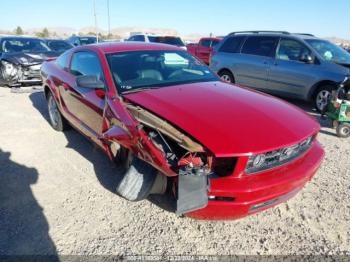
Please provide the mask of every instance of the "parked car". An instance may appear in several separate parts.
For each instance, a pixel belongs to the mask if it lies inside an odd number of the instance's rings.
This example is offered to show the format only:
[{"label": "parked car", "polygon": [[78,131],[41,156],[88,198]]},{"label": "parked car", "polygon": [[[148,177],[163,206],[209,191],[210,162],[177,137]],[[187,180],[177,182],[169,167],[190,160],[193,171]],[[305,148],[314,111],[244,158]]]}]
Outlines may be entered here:
[{"label": "parked car", "polygon": [[75,46],[79,46],[84,45],[93,44],[97,43],[97,37],[95,36],[75,36],[76,35],[69,37],[67,40],[71,45]]},{"label": "parked car", "polygon": [[322,111],[326,106],[331,94],[332,90],[336,89],[338,84],[350,73],[350,54],[341,48],[332,43],[309,34],[292,34],[287,32],[259,31],[253,31],[251,32],[238,32],[229,34],[217,47],[212,58],[211,67],[224,81],[234,83],[276,95],[301,99],[309,101],[312,100],[317,110]]},{"label": "parked car", "polygon": [[211,55],[212,55],[213,48],[223,39],[219,38],[207,37],[209,38],[201,38],[197,44],[189,44],[185,47],[187,47],[187,51],[208,65],[209,65]]},{"label": "parked car", "polygon": [[200,219],[232,219],[246,216],[274,206],[294,196],[315,174],[325,153],[316,138],[319,128],[318,122],[296,107],[276,98],[223,82],[205,66],[181,48],[158,44],[132,43],[109,43],[75,48],[66,52],[56,60],[44,63],[42,72],[51,126],[58,131],[63,131],[70,124],[98,145],[125,170],[116,189],[117,193],[128,200],[139,201],[152,194],[173,196],[177,213]]},{"label": "parked car", "polygon": [[59,56],[58,53],[50,50],[43,40],[37,38],[21,37],[15,37],[9,36],[7,37],[0,37],[0,86],[6,85],[11,87],[18,86],[25,84],[36,84],[41,83],[40,68],[42,63],[47,59]]},{"label": "parked car", "polygon": [[180,37],[172,36],[162,36],[150,34],[135,34],[131,36],[125,41],[133,41],[151,43],[159,43],[173,45],[179,47],[183,48],[181,49],[186,49],[186,47],[184,43]]},{"label": "parked car", "polygon": [[64,40],[58,39],[43,39],[48,47],[53,51],[57,52],[57,53],[61,54],[70,49],[74,47],[73,45],[68,42]]}]

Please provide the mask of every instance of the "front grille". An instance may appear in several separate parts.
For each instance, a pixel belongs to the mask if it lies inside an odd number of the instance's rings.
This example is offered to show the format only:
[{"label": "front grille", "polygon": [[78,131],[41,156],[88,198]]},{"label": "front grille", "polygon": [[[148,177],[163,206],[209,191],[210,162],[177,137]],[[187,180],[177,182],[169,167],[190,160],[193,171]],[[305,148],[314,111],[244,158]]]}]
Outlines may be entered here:
[{"label": "front grille", "polygon": [[259,166],[254,166],[254,160],[258,155],[254,155],[249,159],[248,164],[246,170],[246,174],[252,174],[261,171],[269,169],[283,165],[299,157],[311,147],[314,137],[310,137],[298,144],[273,151],[262,154],[264,158],[264,163]]}]

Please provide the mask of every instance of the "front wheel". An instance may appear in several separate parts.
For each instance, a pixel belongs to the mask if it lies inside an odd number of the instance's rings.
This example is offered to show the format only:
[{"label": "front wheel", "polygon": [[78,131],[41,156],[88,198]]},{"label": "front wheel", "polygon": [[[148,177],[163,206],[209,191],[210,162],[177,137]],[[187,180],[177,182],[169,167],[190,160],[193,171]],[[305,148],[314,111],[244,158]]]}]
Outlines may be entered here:
[{"label": "front wheel", "polygon": [[327,110],[327,107],[331,98],[331,94],[334,89],[332,86],[327,85],[319,88],[316,93],[314,99],[314,103],[315,107],[318,112],[323,113]]},{"label": "front wheel", "polygon": [[224,71],[219,72],[219,74],[218,74],[222,81],[229,83],[235,83],[234,77],[233,77],[232,73],[226,70],[222,70]]},{"label": "front wheel", "polygon": [[350,135],[350,123],[342,123],[338,125],[337,130],[337,135],[342,138],[348,138]]},{"label": "front wheel", "polygon": [[151,194],[164,194],[167,186],[167,178],[152,166],[146,162],[136,157],[134,157],[130,164],[129,168],[123,176],[116,189],[117,194],[130,201],[140,201],[145,199]]}]

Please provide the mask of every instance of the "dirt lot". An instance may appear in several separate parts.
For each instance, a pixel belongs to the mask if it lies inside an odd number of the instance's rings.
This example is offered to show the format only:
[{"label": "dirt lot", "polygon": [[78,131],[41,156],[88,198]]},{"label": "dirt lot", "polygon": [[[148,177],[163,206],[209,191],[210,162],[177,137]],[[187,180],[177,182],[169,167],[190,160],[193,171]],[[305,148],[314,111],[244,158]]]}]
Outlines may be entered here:
[{"label": "dirt lot", "polygon": [[[316,177],[294,198],[278,207],[241,220],[221,222],[198,221],[179,217],[162,209],[148,201],[137,203],[130,203],[113,194],[113,184],[116,178],[116,169],[110,163],[106,156],[74,130],[61,134],[50,128],[43,93],[12,93],[6,88],[0,88],[0,254],[141,254],[164,255],[194,254],[203,255],[228,254],[350,254],[350,139],[344,140],[337,138],[334,131],[327,126],[327,121],[321,121],[323,126],[319,139],[326,149],[326,159]],[[307,105],[298,103],[298,105],[311,112]]]}]

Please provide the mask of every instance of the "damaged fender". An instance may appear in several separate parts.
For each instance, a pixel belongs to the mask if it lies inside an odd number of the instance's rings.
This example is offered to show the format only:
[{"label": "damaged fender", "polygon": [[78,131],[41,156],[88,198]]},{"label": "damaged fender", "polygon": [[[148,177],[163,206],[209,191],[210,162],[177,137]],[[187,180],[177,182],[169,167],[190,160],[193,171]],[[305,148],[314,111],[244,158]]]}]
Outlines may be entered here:
[{"label": "damaged fender", "polygon": [[[117,143],[131,150],[136,157],[132,162],[129,169],[116,189],[118,194],[127,199],[133,201],[138,201],[143,199],[152,193],[160,194],[165,192],[167,183],[166,177],[171,177],[175,178],[177,189],[177,203],[176,213],[181,214],[200,209],[204,207],[208,204],[208,180],[209,170],[208,163],[204,163],[200,157],[192,155],[199,153],[205,154],[204,148],[198,143],[162,119],[142,108],[131,104],[126,104],[127,111],[123,111],[125,107],[121,106],[122,101],[116,99],[107,99],[105,114],[104,133],[103,138],[106,142],[113,143]],[[122,116],[130,119],[126,120],[121,121]],[[120,112],[114,111],[120,107]],[[129,122],[129,126],[124,124]]]}]

